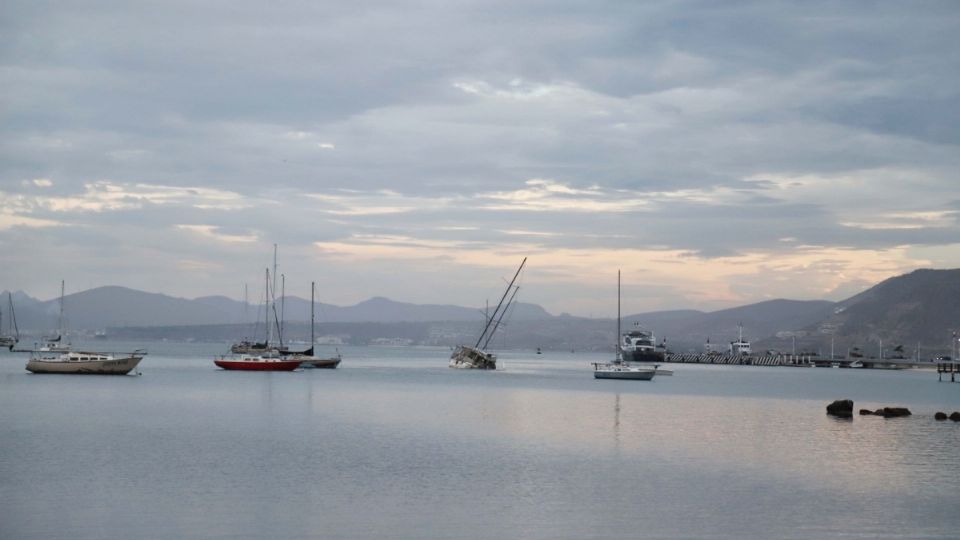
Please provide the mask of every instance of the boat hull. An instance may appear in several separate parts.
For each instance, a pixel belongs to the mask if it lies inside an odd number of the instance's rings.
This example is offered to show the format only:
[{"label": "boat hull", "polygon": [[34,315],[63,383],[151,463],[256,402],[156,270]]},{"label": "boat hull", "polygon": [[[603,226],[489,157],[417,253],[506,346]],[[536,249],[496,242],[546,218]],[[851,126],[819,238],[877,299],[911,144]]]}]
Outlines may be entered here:
[{"label": "boat hull", "polygon": [[217,366],[225,370],[252,371],[292,371],[300,367],[302,361],[296,360],[239,360],[217,359],[214,362]]},{"label": "boat hull", "polygon": [[338,358],[319,358],[313,359],[309,358],[303,360],[301,366],[306,369],[333,369],[337,368],[342,359]]},{"label": "boat hull", "polygon": [[665,356],[663,352],[657,351],[621,350],[621,354],[624,361],[642,363],[642,362],[653,363],[660,363],[665,361]]},{"label": "boat hull", "polygon": [[136,367],[142,359],[142,355],[104,360],[84,361],[67,361],[48,359],[30,359],[25,367],[30,372],[38,374],[91,374],[114,375],[126,375]]},{"label": "boat hull", "polygon": [[472,347],[460,346],[453,353],[448,367],[459,369],[471,369],[496,370],[496,356]]},{"label": "boat hull", "polygon": [[647,367],[630,366],[619,364],[609,364],[605,365],[600,364],[595,365],[594,376],[595,379],[643,380],[646,381],[652,380],[657,373],[657,369],[653,366]]}]

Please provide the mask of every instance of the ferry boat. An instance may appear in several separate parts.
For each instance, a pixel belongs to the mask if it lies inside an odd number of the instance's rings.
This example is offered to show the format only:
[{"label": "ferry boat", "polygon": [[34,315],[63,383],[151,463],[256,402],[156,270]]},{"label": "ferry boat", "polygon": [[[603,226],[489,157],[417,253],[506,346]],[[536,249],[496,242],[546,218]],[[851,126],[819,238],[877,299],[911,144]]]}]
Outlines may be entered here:
[{"label": "ferry boat", "polygon": [[620,346],[623,361],[634,362],[663,362],[665,358],[665,352],[656,346],[654,334],[651,331],[638,327],[636,329],[622,335],[622,340]]}]

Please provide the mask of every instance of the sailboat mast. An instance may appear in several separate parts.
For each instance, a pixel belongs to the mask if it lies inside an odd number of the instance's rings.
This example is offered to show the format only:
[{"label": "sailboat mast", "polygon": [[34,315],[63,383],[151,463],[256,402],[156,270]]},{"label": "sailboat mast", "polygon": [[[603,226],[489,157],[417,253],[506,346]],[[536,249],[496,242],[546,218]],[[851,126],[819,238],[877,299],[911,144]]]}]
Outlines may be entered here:
[{"label": "sailboat mast", "polygon": [[616,342],[615,351],[615,360],[620,362],[621,358],[620,348],[621,330],[621,272],[618,268],[617,297],[618,297],[617,308],[617,326],[615,338]]},{"label": "sailboat mast", "polygon": [[519,290],[519,287],[514,287],[513,292],[505,307],[491,330],[488,335],[484,343],[482,348],[486,349],[490,341],[491,341],[503,318],[506,314],[512,304],[515,297]]},{"label": "sailboat mast", "polygon": [[283,339],[285,316],[285,274],[281,274],[281,304],[280,319],[278,325],[279,341],[282,349],[283,346]]},{"label": "sailboat mast", "polygon": [[8,303],[9,307],[8,322],[8,328],[11,324],[14,331],[14,336],[17,341],[19,341],[19,331],[15,315],[15,312],[12,301],[12,293],[8,291]]},{"label": "sailboat mast", "polygon": [[479,347],[481,342],[483,341],[491,327],[493,321],[496,317],[512,288],[514,283],[522,270],[528,257],[524,257],[522,262],[506,289],[491,318],[487,321],[483,331],[474,347],[475,348]]},{"label": "sailboat mast", "polygon": [[311,335],[310,348],[314,347],[315,340],[314,331],[315,317],[314,313],[315,291],[315,282],[311,282],[311,330],[310,337]]},{"label": "sailboat mast", "polygon": [[61,282],[60,306],[58,321],[58,341],[62,339],[64,331],[63,330],[63,322],[64,304],[65,282],[63,279]]},{"label": "sailboat mast", "polygon": [[270,297],[270,271],[268,267],[265,271],[265,313],[266,337],[266,342],[268,347],[272,337],[272,327],[269,320],[270,316],[270,308],[271,304]]}]

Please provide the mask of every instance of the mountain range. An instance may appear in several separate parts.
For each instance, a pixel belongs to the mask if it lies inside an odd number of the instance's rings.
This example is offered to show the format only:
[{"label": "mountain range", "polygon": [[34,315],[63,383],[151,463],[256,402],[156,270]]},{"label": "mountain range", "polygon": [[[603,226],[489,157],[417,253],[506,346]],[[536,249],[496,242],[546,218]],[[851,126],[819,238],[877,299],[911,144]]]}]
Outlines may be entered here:
[{"label": "mountain range", "polygon": [[[867,350],[900,346],[911,353],[918,347],[926,351],[949,350],[952,335],[960,326],[960,270],[923,270],[889,279],[842,302],[820,301],[773,300],[711,312],[692,310],[660,311],[624,316],[621,325],[625,332],[636,325],[650,329],[674,351],[702,350],[704,342],[723,343],[736,339],[740,324],[746,338],[754,342],[754,349],[824,351],[831,346],[842,352],[844,348],[858,347]],[[265,316],[262,308],[220,296],[201,297],[191,300],[115,286],[105,286],[68,295],[64,298],[67,329],[105,330],[130,337],[217,338],[238,334],[230,325],[248,327]],[[349,307],[318,303],[316,309],[320,333],[344,335],[347,340],[384,338],[400,338],[410,343],[453,344],[479,332],[484,320],[483,309],[448,305],[402,303],[378,296]],[[517,303],[503,331],[504,346],[555,349],[612,349],[616,325],[612,319],[594,319],[565,315],[553,316],[537,304]],[[19,328],[36,334],[47,333],[56,328],[60,299],[40,301],[18,291],[13,296]],[[301,298],[287,297],[283,303],[284,317],[292,334],[309,336],[310,302]],[[8,320],[6,302],[0,302],[4,312],[4,329]]]}]

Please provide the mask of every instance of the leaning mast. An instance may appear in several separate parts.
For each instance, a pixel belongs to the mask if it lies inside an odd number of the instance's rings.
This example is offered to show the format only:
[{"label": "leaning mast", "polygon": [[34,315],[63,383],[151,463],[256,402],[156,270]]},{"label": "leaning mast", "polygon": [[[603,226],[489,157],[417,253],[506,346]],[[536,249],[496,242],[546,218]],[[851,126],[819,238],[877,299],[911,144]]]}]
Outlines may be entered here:
[{"label": "leaning mast", "polygon": [[502,307],[516,280],[523,268],[527,259],[525,256],[522,262],[505,291],[492,316],[486,323],[486,325],[483,331],[474,347],[474,348],[478,348],[490,330],[492,322],[496,318]]}]

